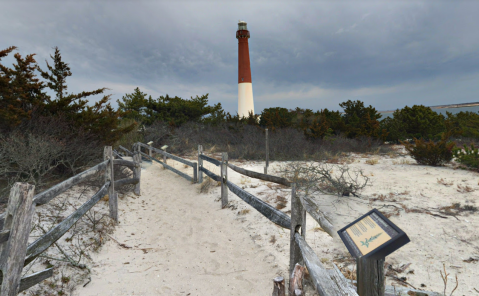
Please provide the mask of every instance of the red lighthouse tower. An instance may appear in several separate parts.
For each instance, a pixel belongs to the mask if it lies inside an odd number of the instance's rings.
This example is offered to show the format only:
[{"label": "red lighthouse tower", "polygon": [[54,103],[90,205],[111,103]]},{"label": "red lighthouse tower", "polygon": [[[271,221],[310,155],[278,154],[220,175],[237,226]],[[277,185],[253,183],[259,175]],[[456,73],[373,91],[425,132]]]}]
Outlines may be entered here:
[{"label": "red lighthouse tower", "polygon": [[239,21],[238,25],[238,29],[236,33],[236,37],[238,40],[238,113],[240,117],[247,117],[250,111],[254,113],[254,105],[252,87],[252,83],[250,63],[248,39],[250,38],[250,34],[247,28],[247,23],[243,21]]}]

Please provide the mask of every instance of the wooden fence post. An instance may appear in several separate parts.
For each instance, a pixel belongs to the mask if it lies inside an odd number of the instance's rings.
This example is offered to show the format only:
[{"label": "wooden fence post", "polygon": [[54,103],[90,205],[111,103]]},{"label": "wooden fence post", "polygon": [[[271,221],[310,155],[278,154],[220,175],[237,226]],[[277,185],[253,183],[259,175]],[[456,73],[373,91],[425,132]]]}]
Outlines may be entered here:
[{"label": "wooden fence post", "polygon": [[[167,159],[166,155],[163,155],[163,161],[166,165],[167,163]],[[165,153],[167,148],[164,148],[163,152],[164,151],[165,151]]]},{"label": "wooden fence post", "polygon": [[228,156],[227,152],[223,152],[222,154],[221,171],[221,192],[222,208],[226,207],[228,203],[228,190],[229,190],[227,186],[227,172],[228,160]]},{"label": "wooden fence post", "polygon": [[151,150],[152,145],[149,143],[151,142],[148,143],[149,147],[149,156],[152,157],[152,148]]},{"label": "wooden fence post", "polygon": [[109,213],[111,218],[117,223],[118,221],[118,211],[117,192],[115,192],[114,183],[114,168],[112,146],[104,146],[104,160],[111,160],[107,165],[105,172],[105,182],[111,182],[108,190],[109,202]]},{"label": "wooden fence post", "polygon": [[198,167],[197,163],[194,163],[193,170],[193,181],[194,183],[198,183]]},{"label": "wooden fence post", "polygon": [[20,286],[21,274],[23,269],[31,226],[32,217],[36,206],[32,203],[33,199],[35,186],[25,183],[16,182],[11,189],[4,224],[3,231],[9,231],[9,236],[8,240],[0,245],[0,264],[3,275],[3,281],[1,286],[0,295],[5,296],[17,296]]},{"label": "wooden fence post", "polygon": [[284,278],[280,276],[277,277],[273,279],[274,283],[274,287],[273,291],[272,296],[285,296],[285,287]]},{"label": "wooden fence post", "polygon": [[203,161],[200,157],[200,155],[204,154],[202,152],[203,150],[202,145],[198,145],[198,183],[200,183],[200,185],[203,181],[203,173],[200,169],[204,168],[203,167]]},{"label": "wooden fence post", "polygon": [[137,144],[136,147],[137,153],[139,156],[138,160],[141,165],[142,162],[142,157],[140,153],[141,151],[141,146]]},{"label": "wooden fence post", "polygon": [[267,170],[269,166],[269,147],[268,134],[268,130],[266,127],[265,131],[266,135],[266,164],[264,168],[264,174],[267,174]]},{"label": "wooden fence post", "polygon": [[134,151],[133,160],[135,163],[140,164],[139,166],[134,168],[134,178],[138,178],[139,180],[139,182],[135,185],[134,192],[135,195],[140,196],[140,192],[141,174],[141,154],[139,153],[140,149],[140,147],[138,144],[136,148],[136,151]]},{"label": "wooden fence post", "polygon": [[363,257],[357,259],[357,292],[359,296],[385,296],[385,286],[384,265],[385,257],[378,260]]},{"label": "wooden fence post", "polygon": [[296,244],[294,236],[297,231],[301,230],[301,236],[305,239],[306,229],[306,212],[302,205],[300,200],[298,196],[296,196],[296,183],[291,183],[291,220],[290,243],[290,259],[289,274],[293,274],[292,273],[295,267],[296,263],[298,263],[304,266],[303,260],[299,246]]},{"label": "wooden fence post", "polygon": [[301,265],[297,263],[296,263],[295,267],[292,272],[290,276],[289,287],[289,295],[303,295],[303,287],[302,283],[304,275],[305,269],[306,268]]}]

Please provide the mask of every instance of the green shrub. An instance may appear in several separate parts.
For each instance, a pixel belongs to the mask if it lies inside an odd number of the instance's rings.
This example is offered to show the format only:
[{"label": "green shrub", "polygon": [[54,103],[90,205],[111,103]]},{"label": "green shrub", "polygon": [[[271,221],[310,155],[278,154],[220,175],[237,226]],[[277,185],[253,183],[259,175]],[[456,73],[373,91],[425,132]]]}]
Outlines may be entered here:
[{"label": "green shrub", "polygon": [[389,133],[385,140],[396,142],[400,140],[403,140],[415,138],[423,138],[429,140],[438,140],[441,138],[441,134],[446,130],[444,123],[445,119],[443,115],[433,111],[430,107],[426,107],[422,105],[415,105],[411,107],[406,106],[402,109],[397,109],[393,114],[393,118],[389,119],[384,119],[381,123],[381,127],[387,130]]},{"label": "green shrub", "polygon": [[356,101],[347,100],[349,101],[338,104],[344,109],[344,113],[342,119],[345,125],[345,133],[348,138],[357,138],[363,136],[384,140],[386,138],[387,134],[386,130],[381,130],[379,119],[383,116],[372,106],[365,107],[363,102],[358,100]]},{"label": "green shrub", "polygon": [[462,149],[458,147],[453,149],[453,155],[459,163],[463,164],[470,168],[479,169],[479,153],[478,148],[475,148],[474,144],[471,144],[470,150],[465,144],[464,147],[464,151],[462,151]]},{"label": "green shrub", "polygon": [[461,112],[455,114],[449,113],[451,112],[446,112],[448,118],[454,126],[458,127],[462,132],[462,137],[467,138],[472,138],[479,139],[479,113],[469,112],[470,111],[465,112],[461,111]]},{"label": "green shrub", "polygon": [[399,141],[404,145],[406,149],[412,157],[412,158],[416,160],[418,164],[429,165],[434,166],[438,166],[442,165],[451,161],[453,157],[453,153],[452,151],[455,145],[455,142],[448,142],[448,137],[443,135],[441,140],[436,143],[430,139],[427,143],[424,139],[418,139],[414,138],[415,145],[405,142]]},{"label": "green shrub", "polygon": [[267,127],[272,130],[284,128],[292,127],[292,122],[294,115],[292,111],[291,113],[288,109],[280,107],[276,107],[274,108],[266,108],[262,111],[259,124],[262,126]]}]

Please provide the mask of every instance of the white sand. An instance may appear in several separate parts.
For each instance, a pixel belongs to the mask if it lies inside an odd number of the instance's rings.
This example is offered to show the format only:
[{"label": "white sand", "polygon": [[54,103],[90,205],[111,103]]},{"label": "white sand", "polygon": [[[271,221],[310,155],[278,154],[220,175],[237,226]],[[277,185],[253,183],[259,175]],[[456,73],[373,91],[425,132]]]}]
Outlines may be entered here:
[{"label": "white sand", "polygon": [[[89,253],[93,260],[91,280],[86,287],[77,286],[77,295],[272,295],[272,278],[278,275],[287,276],[289,260],[289,231],[276,226],[229,191],[230,209],[220,209],[220,187],[215,187],[207,194],[199,193],[199,184],[192,184],[170,171],[162,169],[158,164],[143,163],[141,188],[142,194],[139,198],[131,194],[119,200],[119,223],[111,237],[131,248],[124,248],[111,239],[98,253]],[[443,292],[444,286],[440,273],[445,265],[448,273],[447,296],[456,285],[455,277],[457,273],[459,285],[453,295],[479,295],[479,230],[479,213],[463,212],[454,217],[440,213],[439,208],[457,203],[479,207],[479,173],[445,167],[418,166],[410,157],[367,156],[353,155],[350,167],[363,169],[373,182],[361,194],[361,198],[320,195],[316,196],[325,211],[329,211],[338,230],[375,207],[384,214],[398,212],[389,219],[408,234],[411,242],[387,257],[386,262],[397,268],[404,264],[412,263],[403,273],[396,274],[398,278],[405,277],[409,285],[431,291]],[[317,223],[308,215],[306,240],[328,268],[332,261],[345,270],[356,266],[341,240],[334,240],[320,230]],[[269,182],[244,177],[228,169],[229,180],[273,205],[277,206],[277,196],[285,197],[288,205],[281,210],[287,213],[290,208],[290,190]],[[263,173],[264,162],[233,162],[237,166]],[[178,169],[191,175],[191,168],[174,161],[168,160]],[[407,212],[401,207],[428,210],[432,214]],[[280,162],[272,162],[268,173],[276,175]],[[468,186],[475,191],[466,193],[458,192],[458,186]],[[218,174],[219,168],[206,162],[204,167]],[[365,164],[366,159],[377,158],[379,162],[374,165]],[[385,284],[400,286],[397,282],[388,277]],[[382,194],[387,197],[384,201],[371,201]],[[438,178],[453,184],[448,186],[438,183]],[[413,164],[392,164],[402,159]],[[219,155],[207,154],[220,160]],[[106,202],[97,207],[106,207]],[[430,215],[436,214],[447,218]]]},{"label": "white sand", "polygon": [[280,270],[275,265],[275,258],[252,241],[249,235],[235,219],[236,215],[232,211],[220,209],[220,203],[215,201],[211,195],[198,194],[198,185],[194,185],[170,171],[161,169],[157,164],[151,165],[144,161],[141,179],[141,196],[135,199],[129,198],[127,203],[119,204],[121,222],[112,236],[120,242],[132,247],[131,249],[123,248],[111,240],[98,256],[92,256],[96,264],[92,271],[92,282],[79,290],[79,295],[267,295],[272,288],[272,280]]}]

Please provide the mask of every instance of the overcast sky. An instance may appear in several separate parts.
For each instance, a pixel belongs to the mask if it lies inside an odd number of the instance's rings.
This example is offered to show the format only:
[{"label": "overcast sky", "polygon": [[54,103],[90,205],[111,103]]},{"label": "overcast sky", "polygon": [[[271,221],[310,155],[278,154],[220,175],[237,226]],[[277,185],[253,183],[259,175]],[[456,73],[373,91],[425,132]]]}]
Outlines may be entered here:
[{"label": "overcast sky", "polygon": [[[104,94],[112,94],[111,105],[117,109],[117,100],[137,87],[155,99],[164,94],[188,98],[209,93],[210,104],[220,102],[226,111],[237,114],[238,41],[235,37],[238,20],[246,21],[251,35],[249,42],[255,112],[260,113],[264,108],[275,107],[343,110],[338,105],[349,99],[362,101],[382,111],[420,104],[428,106],[479,101],[479,2],[475,1],[355,1],[182,1],[48,1],[2,0],[0,11],[0,49],[17,45],[17,49],[0,62],[11,68],[16,51],[23,56],[36,52],[35,58],[42,69],[46,70],[46,59],[52,64],[53,47],[58,45],[64,62],[69,63],[73,75],[67,80],[68,92],[90,91],[104,87],[110,88]],[[90,96],[90,102],[98,101],[102,96]]]}]

